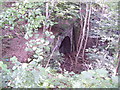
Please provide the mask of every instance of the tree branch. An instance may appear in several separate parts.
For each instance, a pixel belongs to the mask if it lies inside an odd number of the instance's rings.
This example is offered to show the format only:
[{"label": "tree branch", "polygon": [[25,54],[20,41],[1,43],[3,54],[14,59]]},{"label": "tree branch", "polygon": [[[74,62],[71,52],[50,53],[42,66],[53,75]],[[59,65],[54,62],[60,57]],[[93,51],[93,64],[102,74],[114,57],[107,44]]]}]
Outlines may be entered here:
[{"label": "tree branch", "polygon": [[88,19],[88,24],[87,31],[86,35],[87,33],[84,46],[82,55],[83,61],[84,59],[85,51],[88,39],[89,35],[90,27],[90,22],[91,10],[91,4],[90,7]]},{"label": "tree branch", "polygon": [[79,55],[82,48],[83,42],[85,35],[86,27],[87,23],[88,11],[88,4],[86,4],[86,15],[85,16],[83,29],[82,37],[79,49],[75,58],[75,64],[77,65]]}]

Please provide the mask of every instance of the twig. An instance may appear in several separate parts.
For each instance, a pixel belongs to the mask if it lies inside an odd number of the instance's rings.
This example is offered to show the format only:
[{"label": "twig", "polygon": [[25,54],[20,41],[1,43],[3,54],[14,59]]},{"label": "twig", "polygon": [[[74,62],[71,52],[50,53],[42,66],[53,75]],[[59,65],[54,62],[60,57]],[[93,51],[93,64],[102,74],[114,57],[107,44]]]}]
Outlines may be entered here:
[{"label": "twig", "polygon": [[56,45],[52,51],[51,55],[50,56],[46,65],[45,68],[47,68],[51,59],[53,55],[53,54],[57,48],[59,44],[60,37],[59,36],[56,44]]},{"label": "twig", "polygon": [[85,51],[88,39],[90,28],[90,22],[91,10],[91,6],[90,4],[90,9],[88,18],[88,22],[87,33],[84,46],[83,50],[82,57],[84,60]]},{"label": "twig", "polygon": [[[80,14],[81,18],[80,22],[81,28],[80,26],[79,38],[77,44],[77,52],[79,50],[79,46],[81,38],[81,32],[82,34],[81,30],[83,29],[83,20],[81,12],[81,7],[80,10]],[[81,4],[80,3],[80,5],[81,5]]]},{"label": "twig", "polygon": [[78,57],[82,48],[84,38],[86,29],[87,22],[88,12],[88,4],[86,4],[86,16],[85,17],[83,30],[82,37],[81,41],[80,46],[75,59],[76,63],[75,65],[77,65],[78,59]]}]

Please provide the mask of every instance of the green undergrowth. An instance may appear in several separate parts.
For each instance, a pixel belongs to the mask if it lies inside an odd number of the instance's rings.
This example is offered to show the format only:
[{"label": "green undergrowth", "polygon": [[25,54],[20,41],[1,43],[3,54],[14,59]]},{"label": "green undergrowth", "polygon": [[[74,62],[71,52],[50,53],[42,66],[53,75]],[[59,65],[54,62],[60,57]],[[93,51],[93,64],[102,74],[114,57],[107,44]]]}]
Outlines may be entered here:
[{"label": "green undergrowth", "polygon": [[108,71],[107,70],[103,68],[94,70],[90,70],[81,72],[81,74],[76,74],[73,72],[69,72],[65,71],[64,73],[58,73],[54,70],[50,68],[43,68],[42,66],[38,65],[33,61],[32,62],[28,64],[29,63],[21,63],[16,59],[18,58],[14,57],[10,59],[11,63],[12,61],[14,65],[12,69],[8,69],[6,64],[4,64],[1,60],[0,63],[1,70],[0,71],[2,74],[2,81],[1,81],[3,89],[4,87],[21,88],[118,88],[118,76],[114,76],[114,75],[109,77]]}]

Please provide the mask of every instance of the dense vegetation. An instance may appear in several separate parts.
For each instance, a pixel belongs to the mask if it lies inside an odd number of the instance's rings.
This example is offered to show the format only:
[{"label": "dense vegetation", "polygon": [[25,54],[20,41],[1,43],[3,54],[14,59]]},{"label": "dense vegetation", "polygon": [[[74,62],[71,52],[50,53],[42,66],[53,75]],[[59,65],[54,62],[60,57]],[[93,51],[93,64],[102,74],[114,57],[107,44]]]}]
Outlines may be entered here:
[{"label": "dense vegetation", "polygon": [[[30,3],[26,2],[2,2],[2,9],[0,15],[0,33],[1,31],[0,37],[2,49],[2,55],[0,58],[0,82],[1,88],[118,88],[118,76],[120,60],[119,51],[120,46],[119,42],[120,38],[119,34],[120,34],[118,23],[119,17],[118,10],[118,3],[90,3],[92,2],[87,3],[83,3],[79,2],[75,3],[71,2],[56,2],[54,0],[47,2],[34,2]],[[67,36],[68,40],[64,41]]]}]

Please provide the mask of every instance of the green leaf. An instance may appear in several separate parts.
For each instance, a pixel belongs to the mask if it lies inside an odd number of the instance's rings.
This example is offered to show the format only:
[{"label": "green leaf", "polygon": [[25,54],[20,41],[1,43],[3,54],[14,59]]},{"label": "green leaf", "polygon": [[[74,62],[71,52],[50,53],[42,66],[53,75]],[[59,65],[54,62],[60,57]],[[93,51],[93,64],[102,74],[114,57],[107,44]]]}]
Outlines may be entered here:
[{"label": "green leaf", "polygon": [[42,38],[40,39],[41,43],[44,43],[45,42],[44,38]]},{"label": "green leaf", "polygon": [[4,64],[2,63],[4,62],[0,61],[0,66]]},{"label": "green leaf", "polygon": [[43,20],[47,18],[45,16],[41,16],[42,21]]},{"label": "green leaf", "polygon": [[44,50],[41,48],[39,49],[38,48],[35,52],[37,53],[35,54],[38,54]]},{"label": "green leaf", "polygon": [[11,30],[14,30],[14,27],[10,27]]},{"label": "green leaf", "polygon": [[45,58],[42,56],[37,57],[41,60]]},{"label": "green leaf", "polygon": [[91,79],[93,75],[93,74],[86,71],[83,71],[81,74],[84,79]]},{"label": "green leaf", "polygon": [[54,39],[56,37],[53,35],[49,37],[52,39]]},{"label": "green leaf", "polygon": [[25,51],[33,51],[32,48],[27,48],[26,46]]},{"label": "green leaf", "polygon": [[29,33],[29,37],[32,37],[34,35],[31,33]]},{"label": "green leaf", "polygon": [[45,31],[45,34],[48,38],[50,35],[49,31]]},{"label": "green leaf", "polygon": [[118,79],[119,81],[118,76],[112,76],[111,80],[112,78],[112,82],[113,84],[118,83]]},{"label": "green leaf", "polygon": [[40,42],[36,42],[37,45],[38,43],[38,45],[42,43]]},{"label": "green leaf", "polygon": [[102,77],[106,77],[108,72],[107,70],[103,68],[104,69],[98,69],[97,68],[96,73],[98,73],[98,75]]},{"label": "green leaf", "polygon": [[37,48],[38,47],[35,47],[31,48],[35,51]]},{"label": "green leaf", "polygon": [[9,28],[7,27],[9,26],[5,26],[5,29]]},{"label": "green leaf", "polygon": [[39,34],[35,34],[35,38],[38,38],[40,35]]},{"label": "green leaf", "polygon": [[48,51],[50,51],[50,47],[49,46],[45,46],[47,47],[43,47]]},{"label": "green leaf", "polygon": [[28,34],[25,34],[24,38],[28,40],[29,39]]},{"label": "green leaf", "polygon": [[14,57],[10,58],[11,61],[17,61],[17,60],[16,56],[12,56]]},{"label": "green leaf", "polygon": [[38,58],[38,55],[34,54],[36,55],[32,55],[36,58]]},{"label": "green leaf", "polygon": [[44,44],[45,45],[49,45],[49,43],[50,43],[47,39]]}]

